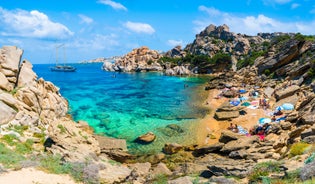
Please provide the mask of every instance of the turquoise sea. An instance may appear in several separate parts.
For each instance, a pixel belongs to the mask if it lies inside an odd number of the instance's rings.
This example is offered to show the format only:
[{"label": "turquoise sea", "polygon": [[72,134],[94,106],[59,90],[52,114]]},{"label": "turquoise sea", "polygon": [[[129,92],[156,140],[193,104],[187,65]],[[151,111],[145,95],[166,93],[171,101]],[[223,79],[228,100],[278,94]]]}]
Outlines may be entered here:
[{"label": "turquoise sea", "polygon": [[[166,142],[175,142],[181,144],[192,144],[196,142],[196,130],[194,130],[198,119],[204,117],[208,110],[199,105],[206,99],[199,93],[204,89],[200,86],[208,80],[204,77],[178,77],[166,76],[161,73],[154,72],[146,73],[124,73],[106,72],[101,70],[102,63],[94,64],[73,64],[77,68],[77,72],[62,73],[64,72],[50,72],[48,64],[35,64],[33,68],[39,77],[52,82],[59,87],[62,95],[69,100],[70,108],[70,113],[76,121],[83,120],[89,123],[94,129],[96,133],[106,135],[112,137],[126,139],[129,152],[136,154],[160,152]],[[133,142],[137,137],[148,132],[151,131],[157,135],[157,139],[153,143],[146,145],[142,145]],[[165,131],[165,127],[170,124],[178,124],[184,131],[183,133],[173,134]]]}]

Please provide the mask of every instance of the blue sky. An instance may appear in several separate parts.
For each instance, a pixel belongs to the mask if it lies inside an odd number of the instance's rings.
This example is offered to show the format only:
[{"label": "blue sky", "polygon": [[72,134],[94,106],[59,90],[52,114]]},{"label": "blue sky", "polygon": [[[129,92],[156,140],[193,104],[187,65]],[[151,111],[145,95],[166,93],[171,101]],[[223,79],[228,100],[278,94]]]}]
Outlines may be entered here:
[{"label": "blue sky", "polygon": [[315,35],[315,2],[311,0],[196,0],[160,0],[156,1],[140,0],[29,0],[25,1],[19,0],[0,0],[0,45],[16,45],[24,50],[23,58],[27,59],[33,63],[52,63],[55,59],[55,47],[60,44],[65,44],[66,60],[70,62],[77,62],[90,59],[123,55],[135,48],[146,45],[153,50],[166,51],[177,45],[184,46],[194,40],[196,34],[211,24],[217,25],[227,24],[232,32],[254,35],[260,32],[298,32],[309,35]]}]

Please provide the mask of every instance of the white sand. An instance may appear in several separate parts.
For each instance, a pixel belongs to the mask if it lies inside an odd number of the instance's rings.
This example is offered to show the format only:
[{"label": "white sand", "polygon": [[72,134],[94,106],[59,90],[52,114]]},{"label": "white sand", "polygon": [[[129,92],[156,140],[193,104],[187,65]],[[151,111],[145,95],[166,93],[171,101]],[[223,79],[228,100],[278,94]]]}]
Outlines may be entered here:
[{"label": "white sand", "polygon": [[0,174],[0,184],[76,184],[76,183],[69,175],[65,175],[49,174],[39,170],[37,170],[34,168],[23,168],[23,169],[16,171],[12,171]]}]

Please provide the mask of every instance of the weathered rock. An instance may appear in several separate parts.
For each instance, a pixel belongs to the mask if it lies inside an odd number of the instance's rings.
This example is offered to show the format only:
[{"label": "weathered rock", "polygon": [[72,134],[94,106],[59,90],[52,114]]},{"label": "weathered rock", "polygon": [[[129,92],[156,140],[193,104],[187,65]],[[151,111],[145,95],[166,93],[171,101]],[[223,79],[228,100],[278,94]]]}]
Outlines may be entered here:
[{"label": "weathered rock", "polygon": [[[197,156],[203,155],[206,154],[213,152],[216,152],[222,149],[224,145],[224,143],[220,142],[207,146],[205,146],[198,148],[197,147],[194,151],[194,155]],[[225,139],[229,139],[227,138],[222,138]]]},{"label": "weathered rock", "polygon": [[106,60],[103,64],[102,69],[106,71],[111,71],[111,72],[115,71],[114,66],[111,62],[107,61]]},{"label": "weathered rock", "polygon": [[164,153],[169,154],[174,154],[182,150],[183,150],[183,146],[176,143],[166,143],[164,146],[163,151]]},{"label": "weathered rock", "polygon": [[219,142],[227,144],[225,143],[227,143],[231,141],[239,139],[239,138],[242,136],[238,134],[231,131],[228,131],[224,130],[224,132],[223,130],[219,139]]},{"label": "weathered rock", "polygon": [[288,97],[293,95],[295,93],[300,90],[300,87],[296,85],[293,85],[286,88],[287,89],[275,91],[275,96],[277,100],[280,100]]},{"label": "weathered rock", "polygon": [[291,129],[292,125],[290,122],[286,121],[282,121],[281,120],[280,125],[283,130],[287,130]]},{"label": "weathered rock", "polygon": [[193,182],[191,180],[193,179],[188,176],[183,176],[185,177],[180,177],[176,179],[168,181],[168,184],[193,184]]},{"label": "weathered rock", "polygon": [[31,63],[29,61],[25,60],[21,63],[19,75],[18,82],[18,87],[31,86],[35,85],[37,77],[37,76],[32,69],[33,67]]},{"label": "weathered rock", "polygon": [[303,142],[305,142],[309,144],[314,144],[315,142],[315,136],[313,135],[311,136],[309,136],[302,139]]},{"label": "weathered rock", "polygon": [[315,163],[314,161],[310,163],[305,165],[301,170],[300,173],[300,177],[302,181],[304,181],[312,178],[313,176],[314,178],[315,172]]},{"label": "weathered rock", "polygon": [[152,142],[156,139],[156,135],[152,132],[149,132],[145,134],[138,137],[135,141],[136,142],[142,144],[148,144]]},{"label": "weathered rock", "polygon": [[5,89],[3,90],[9,91],[13,90],[13,86],[11,85],[10,84],[10,83],[6,77],[5,75],[0,72],[0,89]]},{"label": "weathered rock", "polygon": [[258,137],[254,136],[250,137],[243,137],[236,140],[230,141],[224,145],[222,149],[220,150],[221,152],[230,153],[230,152],[242,149],[246,149],[250,147],[253,143],[258,141]]},{"label": "weathered rock", "polygon": [[159,163],[157,166],[152,169],[151,173],[153,176],[162,175],[162,174],[165,175],[171,175],[172,173],[167,167],[164,163]]},{"label": "weathered rock", "polygon": [[6,104],[1,101],[0,102],[0,125],[8,123],[10,120],[14,120],[13,119],[17,113],[16,110],[15,110]]},{"label": "weathered rock", "polygon": [[218,120],[228,120],[239,117],[240,116],[239,111],[224,111],[220,112],[216,112],[214,117]]},{"label": "weathered rock", "polygon": [[49,138],[55,143],[50,147],[45,148],[55,154],[59,154],[63,156],[66,160],[71,161],[80,161],[84,160],[88,158],[93,159],[92,155],[100,155],[100,150],[98,141],[90,134],[81,130],[80,128],[76,127],[76,124],[72,121],[63,117],[62,119],[56,120],[52,123],[49,124],[48,132]]},{"label": "weathered rock", "polygon": [[112,64],[108,62],[104,62],[103,66],[102,68],[107,71],[132,72],[151,71],[162,71],[163,69],[159,63],[157,63],[157,60],[163,56],[157,52],[159,51],[151,50],[147,47],[142,46],[144,47],[137,48],[128,53],[124,56],[116,59],[114,64]]},{"label": "weathered rock", "polygon": [[290,139],[293,139],[300,136],[303,131],[308,127],[306,126],[303,126],[299,127],[290,132],[289,131],[289,135],[288,133]]}]

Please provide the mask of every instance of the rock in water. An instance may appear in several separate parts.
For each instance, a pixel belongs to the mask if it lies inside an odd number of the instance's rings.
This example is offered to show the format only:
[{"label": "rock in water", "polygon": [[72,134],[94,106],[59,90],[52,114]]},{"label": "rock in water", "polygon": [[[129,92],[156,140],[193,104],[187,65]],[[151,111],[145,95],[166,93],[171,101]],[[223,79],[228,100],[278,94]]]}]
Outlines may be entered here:
[{"label": "rock in water", "polygon": [[156,135],[152,132],[149,132],[145,134],[138,137],[135,141],[136,142],[142,144],[148,144],[152,142],[156,139]]}]

